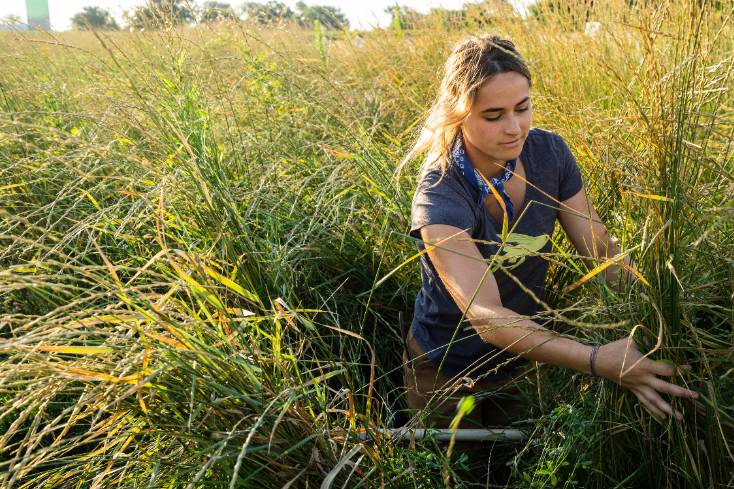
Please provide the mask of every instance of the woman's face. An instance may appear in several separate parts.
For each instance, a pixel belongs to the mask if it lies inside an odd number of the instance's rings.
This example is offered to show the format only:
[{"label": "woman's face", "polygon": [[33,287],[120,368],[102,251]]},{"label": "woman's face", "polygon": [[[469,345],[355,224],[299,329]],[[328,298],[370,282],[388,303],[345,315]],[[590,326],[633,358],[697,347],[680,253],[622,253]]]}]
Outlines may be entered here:
[{"label": "woman's face", "polygon": [[494,164],[504,165],[505,161],[517,158],[520,154],[531,125],[532,111],[529,82],[522,74],[513,71],[495,75],[482,84],[477,93],[471,112],[462,125],[463,136],[469,157],[478,168],[493,174],[500,170]]}]

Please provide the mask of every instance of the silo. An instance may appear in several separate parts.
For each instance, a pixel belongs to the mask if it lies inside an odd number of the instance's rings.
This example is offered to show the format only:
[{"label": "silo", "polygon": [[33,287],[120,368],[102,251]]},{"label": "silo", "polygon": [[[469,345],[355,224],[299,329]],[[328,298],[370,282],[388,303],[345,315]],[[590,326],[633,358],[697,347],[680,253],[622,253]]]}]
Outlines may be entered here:
[{"label": "silo", "polygon": [[50,21],[48,4],[48,0],[26,0],[26,4],[28,24],[31,29],[46,30],[50,30]]}]

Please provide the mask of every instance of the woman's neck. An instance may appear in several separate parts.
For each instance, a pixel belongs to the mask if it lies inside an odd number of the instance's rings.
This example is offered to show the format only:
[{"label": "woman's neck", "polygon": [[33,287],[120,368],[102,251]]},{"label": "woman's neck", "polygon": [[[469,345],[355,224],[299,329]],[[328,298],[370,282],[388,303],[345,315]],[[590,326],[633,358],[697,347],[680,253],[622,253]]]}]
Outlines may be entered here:
[{"label": "woman's neck", "polygon": [[489,158],[472,145],[465,140],[464,139],[465,150],[472,164],[484,177],[488,179],[501,176],[504,172],[507,162],[503,160],[496,160]]}]

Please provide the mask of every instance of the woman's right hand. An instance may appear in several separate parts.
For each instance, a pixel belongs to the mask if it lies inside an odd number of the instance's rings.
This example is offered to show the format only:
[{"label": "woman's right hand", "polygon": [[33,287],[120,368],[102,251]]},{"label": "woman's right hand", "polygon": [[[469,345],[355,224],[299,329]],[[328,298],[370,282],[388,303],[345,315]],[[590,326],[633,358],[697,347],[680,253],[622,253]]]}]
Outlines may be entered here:
[{"label": "woman's right hand", "polygon": [[[672,364],[662,361],[655,361],[643,357],[630,337],[621,339],[601,346],[594,361],[594,369],[597,375],[604,377],[633,392],[646,409],[657,418],[664,418],[668,416],[675,416],[679,421],[683,421],[683,415],[662,398],[660,394],[664,393],[674,396],[698,399],[698,393],[661,379],[657,376],[672,377],[677,373],[678,368]],[[691,367],[686,365],[680,368],[687,369]]]}]

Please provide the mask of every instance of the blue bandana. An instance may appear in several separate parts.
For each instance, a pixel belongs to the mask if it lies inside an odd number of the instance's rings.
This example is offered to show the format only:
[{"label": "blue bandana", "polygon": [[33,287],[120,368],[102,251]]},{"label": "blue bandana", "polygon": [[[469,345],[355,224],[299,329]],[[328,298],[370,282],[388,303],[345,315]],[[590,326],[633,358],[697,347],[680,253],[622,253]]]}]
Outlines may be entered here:
[{"label": "blue bandana", "polygon": [[[454,162],[460,170],[464,177],[472,186],[480,191],[480,197],[477,205],[482,206],[486,197],[492,192],[476,168],[474,167],[466,153],[461,133],[459,133],[455,140],[451,151],[451,155]],[[514,205],[505,190],[504,184],[512,175],[516,166],[516,160],[513,159],[507,162],[504,172],[501,176],[489,179],[489,182],[501,197],[504,202],[509,223],[514,219]]]}]

